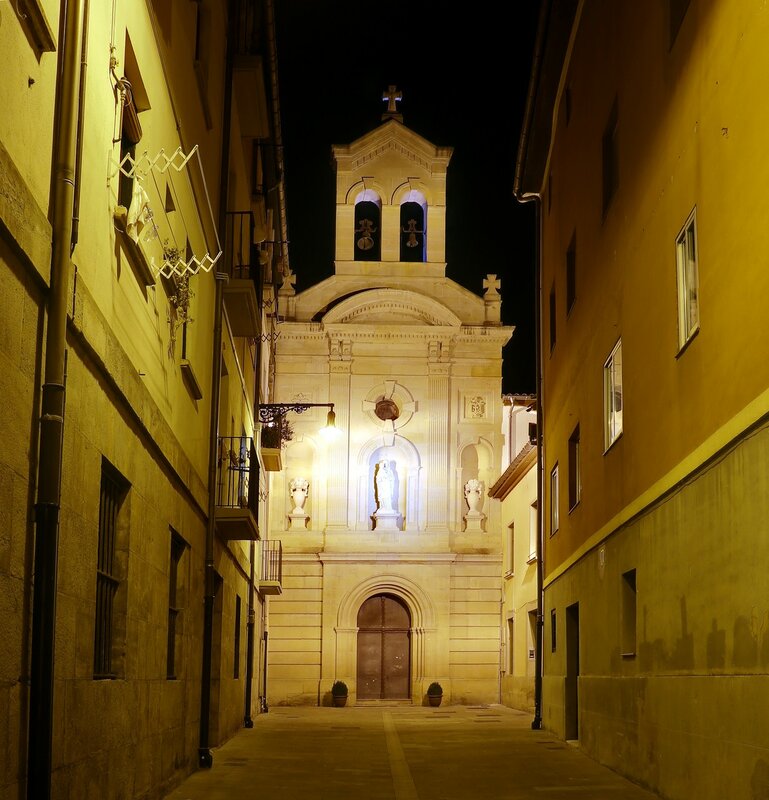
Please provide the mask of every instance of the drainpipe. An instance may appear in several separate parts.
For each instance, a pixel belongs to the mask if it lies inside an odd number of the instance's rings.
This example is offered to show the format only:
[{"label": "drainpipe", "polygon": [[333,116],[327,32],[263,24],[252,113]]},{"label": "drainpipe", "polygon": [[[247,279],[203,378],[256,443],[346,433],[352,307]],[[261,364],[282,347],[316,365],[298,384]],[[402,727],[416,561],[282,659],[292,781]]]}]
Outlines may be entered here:
[{"label": "drainpipe", "polygon": [[35,535],[27,770],[27,797],[31,800],[49,800],[51,793],[52,748],[58,543],[64,419],[65,411],[67,298],[71,268],[70,258],[79,81],[78,62],[83,15],[83,0],[62,0],[60,29],[56,113],[52,158],[53,174],[53,212],[51,265],[46,341],[44,383],[42,387],[37,483],[38,491],[35,507]]},{"label": "drainpipe", "polygon": [[81,50],[80,81],[77,128],[73,213],[70,254],[72,253],[79,240],[80,204],[82,167],[83,135],[85,116],[85,100],[86,96],[88,35],[89,25],[89,0],[84,0],[82,45]]},{"label": "drainpipe", "polygon": [[[205,574],[204,619],[202,656],[201,691],[198,762],[201,768],[213,767],[213,756],[209,746],[210,723],[213,620],[216,584],[214,558],[216,495],[216,481],[218,450],[218,429],[222,365],[222,323],[223,289],[229,275],[216,271],[215,276],[215,289],[211,379],[211,399],[209,429],[208,511],[205,548]],[[228,25],[224,85],[218,226],[220,231],[226,229],[226,214],[229,189],[229,167],[232,93],[232,47],[235,15],[231,1],[228,5]]]},{"label": "drainpipe", "polygon": [[[254,723],[251,713],[253,672],[255,613],[254,605],[255,595],[254,585],[255,577],[255,563],[256,553],[255,543],[252,539],[250,546],[250,568],[249,591],[249,606],[247,624],[247,645],[244,726],[246,728],[252,728]],[[251,486],[248,491],[252,491]]]},{"label": "drainpipe", "polygon": [[264,714],[269,712],[267,697],[267,676],[268,654],[268,631],[264,629],[263,638],[263,682],[262,705],[261,709]]},{"label": "drainpipe", "polygon": [[544,575],[543,472],[543,409],[542,386],[542,266],[541,262],[542,238],[541,202],[538,197],[535,205],[536,217],[536,251],[535,256],[536,272],[535,331],[536,349],[537,437],[537,559],[536,565],[537,615],[535,654],[535,708],[534,717],[531,728],[539,731],[542,727],[543,638],[544,618],[543,579]]}]

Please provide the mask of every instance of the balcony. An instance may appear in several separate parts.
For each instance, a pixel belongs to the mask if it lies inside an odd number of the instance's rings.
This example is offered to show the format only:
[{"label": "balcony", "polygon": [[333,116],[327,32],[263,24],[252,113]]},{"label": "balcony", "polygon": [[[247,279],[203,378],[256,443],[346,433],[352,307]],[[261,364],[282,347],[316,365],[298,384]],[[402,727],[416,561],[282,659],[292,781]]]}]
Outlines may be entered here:
[{"label": "balcony", "polygon": [[262,542],[262,560],[259,584],[259,590],[262,595],[280,595],[282,592],[282,543],[278,540],[270,540]]},{"label": "balcony", "polygon": [[266,138],[269,134],[268,92],[269,70],[269,43],[266,38],[267,26],[264,18],[263,3],[258,0],[235,0],[232,12],[236,30],[234,38],[235,53],[233,75],[233,82],[242,136],[249,138]]},{"label": "balcony", "polygon": [[226,223],[223,271],[228,274],[229,280],[224,288],[224,302],[233,336],[254,338],[260,335],[260,292],[258,282],[260,272],[259,249],[254,242],[254,217],[252,211],[241,211],[226,213]]},{"label": "balcony", "polygon": [[219,437],[219,455],[217,462],[215,517],[217,533],[223,541],[239,540],[259,540],[258,522],[258,462],[252,437]]}]

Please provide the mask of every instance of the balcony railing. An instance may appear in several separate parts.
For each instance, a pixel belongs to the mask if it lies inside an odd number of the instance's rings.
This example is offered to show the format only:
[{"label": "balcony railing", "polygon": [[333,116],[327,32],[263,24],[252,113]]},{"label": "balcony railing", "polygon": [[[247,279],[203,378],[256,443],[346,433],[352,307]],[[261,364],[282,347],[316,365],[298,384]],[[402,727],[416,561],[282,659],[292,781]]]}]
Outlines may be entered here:
[{"label": "balcony railing", "polygon": [[259,260],[258,255],[258,247],[254,243],[254,217],[252,211],[232,211],[226,213],[226,233],[224,255],[225,270],[232,279],[256,279],[258,275]]},{"label": "balcony railing", "polygon": [[226,212],[225,244],[222,270],[227,273],[230,279],[224,287],[224,299],[231,328],[234,336],[254,338],[260,334],[260,309],[262,301],[262,288],[260,278],[259,249],[254,242],[254,217],[251,211]]},{"label": "balcony railing", "polygon": [[241,436],[239,437],[219,437],[219,455],[217,463],[217,475],[215,491],[217,527],[222,538],[248,540],[259,538],[257,525],[258,505],[259,466],[252,437]]},{"label": "balcony railing", "polygon": [[282,544],[280,540],[267,540],[262,543],[262,572],[261,579],[265,580],[282,582]]},{"label": "balcony railing", "polygon": [[282,544],[280,540],[267,540],[262,543],[262,560],[259,584],[259,589],[262,594],[281,594],[282,590]]}]

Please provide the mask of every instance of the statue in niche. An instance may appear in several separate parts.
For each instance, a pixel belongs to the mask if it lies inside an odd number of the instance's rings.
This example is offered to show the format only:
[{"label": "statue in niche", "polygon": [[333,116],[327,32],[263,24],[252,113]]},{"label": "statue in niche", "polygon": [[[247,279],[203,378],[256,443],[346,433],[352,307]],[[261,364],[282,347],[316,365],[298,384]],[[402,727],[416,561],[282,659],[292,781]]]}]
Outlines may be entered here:
[{"label": "statue in niche", "polygon": [[394,510],[392,505],[393,495],[394,474],[388,460],[383,460],[378,463],[375,476],[376,498],[378,505],[377,513],[384,512],[391,512]]},{"label": "statue in niche", "polygon": [[304,515],[304,507],[308,494],[309,488],[309,484],[308,480],[302,477],[295,477],[290,481],[289,486],[292,499],[294,503],[294,508],[291,514]]}]

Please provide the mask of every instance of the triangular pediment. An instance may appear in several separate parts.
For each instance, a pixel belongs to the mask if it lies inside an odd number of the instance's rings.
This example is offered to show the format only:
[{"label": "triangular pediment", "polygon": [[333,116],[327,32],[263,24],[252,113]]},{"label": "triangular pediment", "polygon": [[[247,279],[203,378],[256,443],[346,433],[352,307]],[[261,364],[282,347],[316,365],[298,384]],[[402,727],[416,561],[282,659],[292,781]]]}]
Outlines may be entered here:
[{"label": "triangular pediment", "polygon": [[433,299],[412,291],[382,288],[360,292],[336,304],[322,319],[323,324],[389,325],[419,325],[461,327],[461,321],[450,309]]},{"label": "triangular pediment", "polygon": [[396,154],[421,166],[425,169],[431,171],[438,167],[445,171],[453,151],[452,147],[439,147],[395,120],[389,120],[348,145],[334,145],[332,149],[336,161],[342,168],[354,171],[372,160],[388,154]]}]

